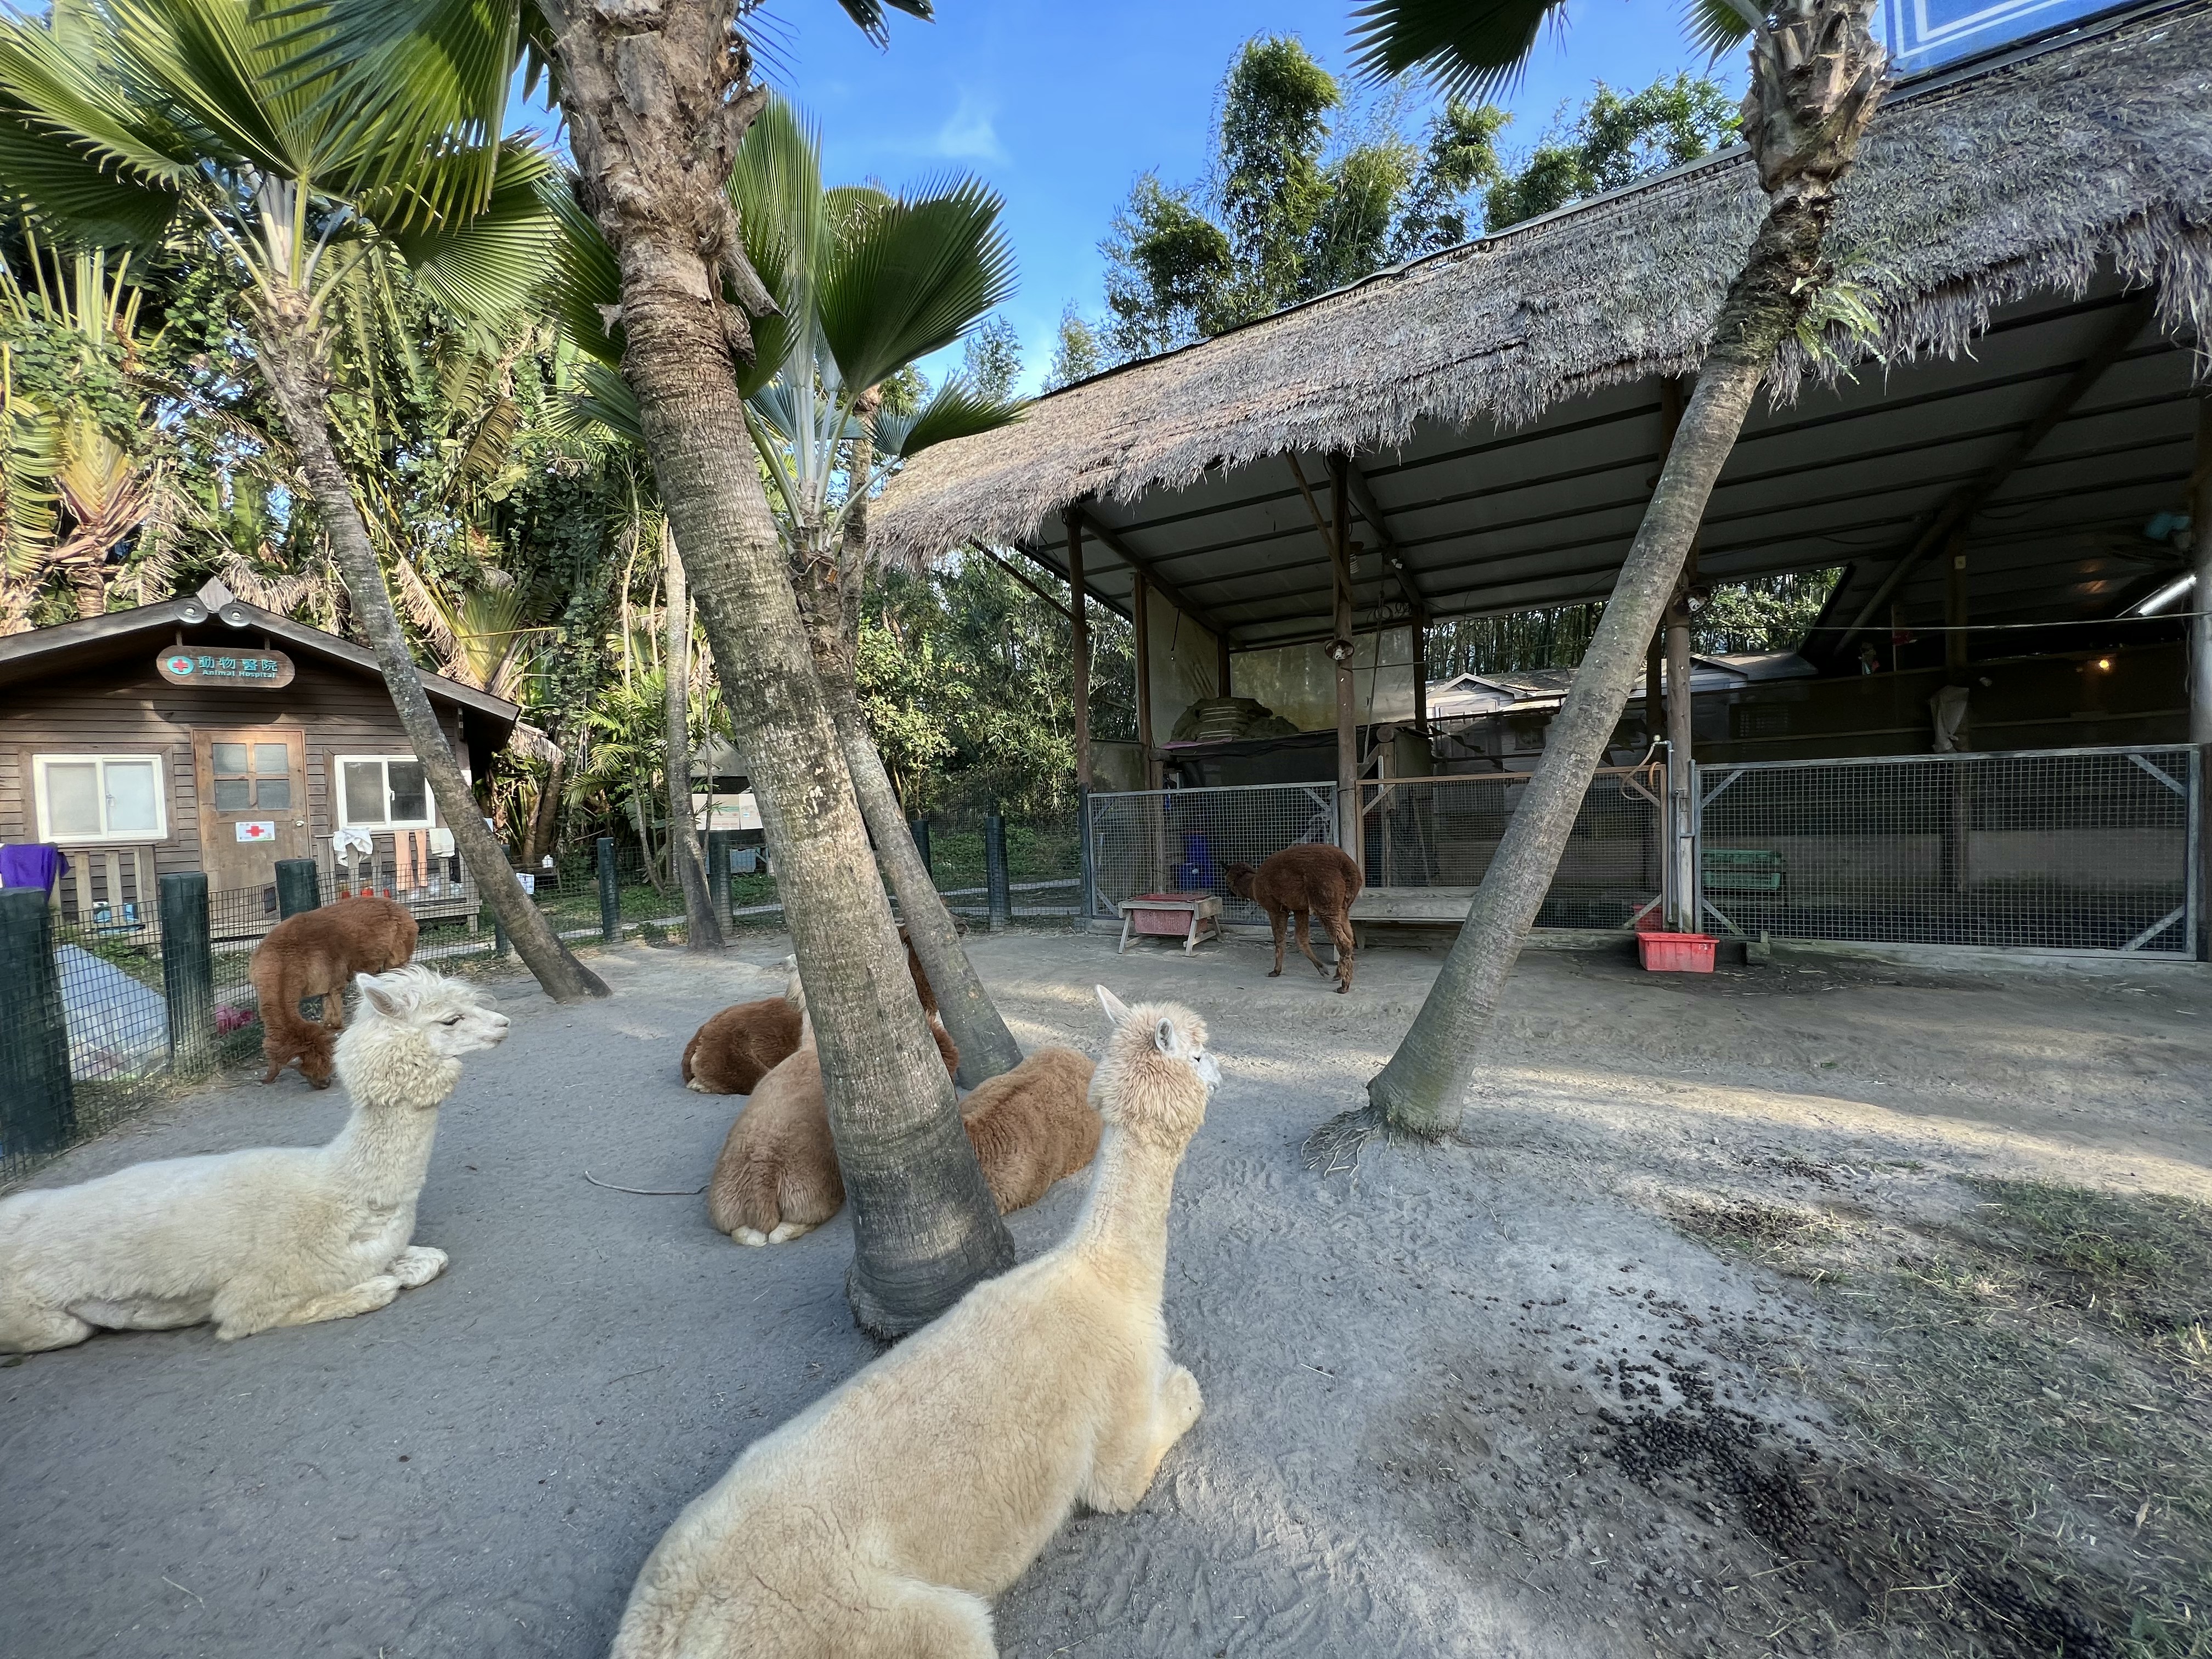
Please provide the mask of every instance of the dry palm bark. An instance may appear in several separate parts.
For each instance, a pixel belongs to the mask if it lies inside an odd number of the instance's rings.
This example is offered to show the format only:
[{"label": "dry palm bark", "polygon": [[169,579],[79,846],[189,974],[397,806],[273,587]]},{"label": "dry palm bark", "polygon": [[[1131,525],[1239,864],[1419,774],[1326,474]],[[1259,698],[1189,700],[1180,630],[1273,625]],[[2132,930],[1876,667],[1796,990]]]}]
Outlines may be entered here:
[{"label": "dry palm bark", "polygon": [[921,1014],[867,842],[836,725],[813,666],[777,534],[756,468],[734,365],[752,355],[750,322],[771,303],[744,257],[726,186],[741,137],[766,100],[728,6],[696,0],[546,0],[562,72],[561,94],[585,204],[615,253],[621,276],[623,376],[636,398],[647,451],[745,749],[816,1027],[834,1138],[854,1210],[855,1248],[848,1296],[862,1326],[885,1335],[915,1329],[1012,1259],[1012,1248],[959,1121],[953,1089]]},{"label": "dry palm bark", "polygon": [[[1820,250],[1837,193],[1885,84],[1887,56],[1869,33],[1870,0],[1786,0],[1753,36],[1752,84],[1744,101],[1743,126],[1770,207],[1714,324],[1712,341],[1648,509],[1564,707],[1547,732],[1545,750],[1454,946],[1419,1014],[1384,1070],[1368,1085],[1369,1109],[1333,1126],[1336,1133],[1361,1133],[1375,1123],[1429,1138],[1455,1130],[1480,1060],[1479,1039],[1545,897],[1605,744],[1620,720],[1647,642],[1680,579],[1717,475],[1731,452],[1756,392],[1826,276]],[[1325,1129],[1314,1150],[1322,1154],[1335,1134]]]}]

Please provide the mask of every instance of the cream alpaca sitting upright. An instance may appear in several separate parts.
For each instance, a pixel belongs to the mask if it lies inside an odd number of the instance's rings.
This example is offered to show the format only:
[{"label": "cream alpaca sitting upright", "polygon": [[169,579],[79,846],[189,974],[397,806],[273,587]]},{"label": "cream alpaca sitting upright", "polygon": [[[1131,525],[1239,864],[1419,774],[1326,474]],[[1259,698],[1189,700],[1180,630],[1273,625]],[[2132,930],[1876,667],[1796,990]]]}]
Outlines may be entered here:
[{"label": "cream alpaca sitting upright", "polygon": [[443,1251],[410,1243],[441,1105],[458,1083],[461,1056],[498,1045],[510,1024],[476,989],[417,966],[358,979],[361,1008],[336,1045],[336,1073],[354,1102],[351,1117],[334,1141],[320,1147],[249,1150],[143,1164],[75,1187],[20,1193],[0,1201],[0,1352],[34,1352],[81,1343],[96,1329],[165,1329],[212,1321],[222,1340],[372,1311],[438,1276],[448,1261]]},{"label": "cream alpaca sitting upright", "polygon": [[1219,1077],[1196,1016],[1171,1004],[1127,1009],[1099,988],[1114,1027],[1091,1092],[1106,1127],[1092,1190],[1069,1237],[1051,1252],[973,1289],[954,1309],[745,1451],[722,1480],[684,1511],[645,1563],[612,1647],[617,1659],[988,1659],[995,1653],[990,1602],[1018,1578],[1079,1502],[1102,1511],[1127,1511],[1144,1497],[1165,1453],[1200,1416],[1201,1396],[1190,1371],[1170,1360],[1162,1313],[1170,1201],[1175,1173]]}]

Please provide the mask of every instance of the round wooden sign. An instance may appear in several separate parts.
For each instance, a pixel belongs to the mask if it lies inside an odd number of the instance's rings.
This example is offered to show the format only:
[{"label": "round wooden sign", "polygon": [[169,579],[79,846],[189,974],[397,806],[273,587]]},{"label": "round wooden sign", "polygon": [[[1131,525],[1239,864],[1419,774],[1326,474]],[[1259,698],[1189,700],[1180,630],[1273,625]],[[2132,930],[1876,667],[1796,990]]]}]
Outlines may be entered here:
[{"label": "round wooden sign", "polygon": [[276,689],[290,684],[295,676],[295,665],[287,653],[265,648],[251,652],[218,651],[204,647],[174,646],[156,656],[155,666],[162,679],[174,684]]}]

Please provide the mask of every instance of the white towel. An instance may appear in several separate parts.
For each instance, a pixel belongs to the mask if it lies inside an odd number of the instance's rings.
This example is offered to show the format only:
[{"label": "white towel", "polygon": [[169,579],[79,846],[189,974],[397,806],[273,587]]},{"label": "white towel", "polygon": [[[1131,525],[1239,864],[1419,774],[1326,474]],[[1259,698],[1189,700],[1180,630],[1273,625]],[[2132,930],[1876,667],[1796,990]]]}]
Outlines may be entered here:
[{"label": "white towel", "polygon": [[433,827],[429,831],[429,849],[432,855],[439,857],[451,857],[455,850],[453,833],[449,827]]},{"label": "white towel", "polygon": [[356,853],[367,856],[373,854],[374,846],[370,833],[365,830],[348,828],[339,830],[333,834],[331,840],[333,854],[339,865],[349,867]]}]

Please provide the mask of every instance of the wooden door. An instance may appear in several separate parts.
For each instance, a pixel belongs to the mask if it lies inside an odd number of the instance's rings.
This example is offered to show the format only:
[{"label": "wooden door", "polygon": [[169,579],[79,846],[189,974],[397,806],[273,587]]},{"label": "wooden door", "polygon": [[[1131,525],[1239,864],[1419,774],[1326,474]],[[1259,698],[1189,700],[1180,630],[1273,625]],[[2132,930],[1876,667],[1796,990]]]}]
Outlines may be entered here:
[{"label": "wooden door", "polygon": [[262,889],[267,922],[275,922],[274,865],[277,860],[313,856],[305,763],[305,732],[298,728],[269,727],[196,728],[193,732],[202,858],[211,894]]}]

